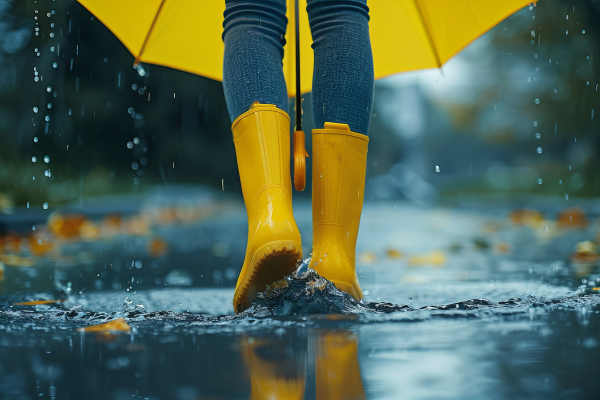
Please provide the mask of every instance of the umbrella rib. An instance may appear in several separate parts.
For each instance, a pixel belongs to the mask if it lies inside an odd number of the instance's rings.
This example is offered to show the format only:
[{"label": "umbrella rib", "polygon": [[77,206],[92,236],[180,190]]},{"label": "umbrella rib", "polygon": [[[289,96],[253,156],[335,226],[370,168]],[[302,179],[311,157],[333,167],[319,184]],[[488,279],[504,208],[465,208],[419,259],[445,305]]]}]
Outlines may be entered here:
[{"label": "umbrella rib", "polygon": [[142,55],[148,42],[155,25],[157,21],[164,4],[166,0],[161,0],[161,3],[154,18],[149,30],[146,36],[138,56],[136,56],[134,63],[134,67],[138,65],[141,60]]},{"label": "umbrella rib", "polygon": [[435,57],[438,68],[442,66],[441,60],[440,59],[432,37],[431,32],[428,25],[423,13],[423,10],[420,4],[420,0],[414,0],[415,3],[419,10],[419,16],[425,29],[429,43]]}]

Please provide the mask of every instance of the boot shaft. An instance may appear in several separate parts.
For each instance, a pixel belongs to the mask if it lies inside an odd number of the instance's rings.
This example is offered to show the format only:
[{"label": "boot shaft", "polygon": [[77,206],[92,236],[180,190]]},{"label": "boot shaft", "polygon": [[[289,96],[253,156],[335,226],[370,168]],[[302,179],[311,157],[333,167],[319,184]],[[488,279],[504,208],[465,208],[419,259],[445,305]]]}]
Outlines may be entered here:
[{"label": "boot shaft", "polygon": [[254,104],[251,109],[237,118],[232,125],[233,137],[235,145],[242,190],[250,221],[253,219],[257,203],[262,202],[261,198],[271,194],[283,199],[291,204],[290,149],[289,117],[284,111],[277,109],[275,105],[261,104]]},{"label": "boot shaft", "polygon": [[364,197],[364,191],[368,137],[364,135],[351,132],[347,124],[325,123],[325,129],[313,129],[313,207],[312,211],[314,238],[321,235],[320,231],[327,231],[326,237],[339,236],[338,241],[343,238],[348,248],[354,252]]}]

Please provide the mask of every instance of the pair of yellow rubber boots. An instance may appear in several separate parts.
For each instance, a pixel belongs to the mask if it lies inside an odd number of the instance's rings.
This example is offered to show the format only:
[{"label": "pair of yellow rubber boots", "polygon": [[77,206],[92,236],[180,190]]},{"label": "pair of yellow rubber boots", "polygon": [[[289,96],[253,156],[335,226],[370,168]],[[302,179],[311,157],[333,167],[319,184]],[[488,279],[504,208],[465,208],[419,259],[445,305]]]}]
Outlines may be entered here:
[{"label": "pair of yellow rubber boots", "polygon": [[[243,195],[247,211],[249,227],[246,257],[237,282],[233,303],[235,313],[247,309],[258,292],[265,290],[266,286],[294,272],[302,258],[301,238],[293,215],[292,204],[292,188],[290,172],[290,125],[289,116],[274,105],[254,103],[251,109],[237,118],[232,126]],[[355,250],[360,218],[363,204],[368,137],[351,131],[347,124],[325,123],[324,129],[313,129],[313,198],[312,205],[313,227],[313,249],[310,267],[358,301],[363,298],[355,270]]]}]

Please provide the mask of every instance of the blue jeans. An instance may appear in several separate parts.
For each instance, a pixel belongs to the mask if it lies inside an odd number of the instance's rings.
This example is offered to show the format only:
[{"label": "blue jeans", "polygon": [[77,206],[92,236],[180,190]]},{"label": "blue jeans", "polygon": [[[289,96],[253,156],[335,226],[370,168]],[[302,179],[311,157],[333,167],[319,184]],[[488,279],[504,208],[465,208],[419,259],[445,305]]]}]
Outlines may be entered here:
[{"label": "blue jeans", "polygon": [[[366,0],[308,0],[307,9],[313,41],[314,61],[312,96],[314,128],[323,128],[325,122],[347,123],[352,131],[368,135],[373,101],[374,73],[368,23],[369,18]],[[223,85],[229,116],[232,122],[255,102],[273,104],[288,113],[287,89],[282,69],[283,50],[287,25],[286,10],[286,0],[226,0],[223,38],[225,45],[223,73]]]}]

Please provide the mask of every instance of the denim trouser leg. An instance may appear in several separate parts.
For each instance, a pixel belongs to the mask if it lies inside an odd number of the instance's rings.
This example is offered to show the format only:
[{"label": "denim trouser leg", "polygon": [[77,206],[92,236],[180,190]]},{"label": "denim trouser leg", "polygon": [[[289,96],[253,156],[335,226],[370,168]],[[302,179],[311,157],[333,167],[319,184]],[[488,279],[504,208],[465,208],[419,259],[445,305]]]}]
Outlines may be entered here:
[{"label": "denim trouser leg", "polygon": [[366,0],[308,0],[307,8],[313,40],[314,58],[312,105],[314,127],[318,129],[323,128],[325,122],[347,123],[351,130],[363,134],[368,134],[373,101],[374,76],[373,61],[368,24],[369,18]]},{"label": "denim trouser leg", "polygon": [[[315,128],[323,128],[325,122],[347,123],[353,131],[368,135],[373,99],[374,76],[368,24],[369,18],[366,0],[308,0],[307,8],[313,40],[314,58],[313,91],[313,115]],[[223,82],[226,101],[231,122],[247,110],[254,101],[272,104],[287,112],[287,90],[282,68],[283,49],[287,24],[285,0],[226,0],[226,6],[223,39],[225,43]]]},{"label": "denim trouser leg", "polygon": [[288,107],[287,90],[282,68],[283,49],[287,24],[286,11],[286,0],[226,0],[223,38],[225,46],[223,70],[223,84],[226,102],[231,123],[240,115],[248,110],[253,102],[258,101],[264,104],[273,104],[287,113]]}]

